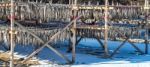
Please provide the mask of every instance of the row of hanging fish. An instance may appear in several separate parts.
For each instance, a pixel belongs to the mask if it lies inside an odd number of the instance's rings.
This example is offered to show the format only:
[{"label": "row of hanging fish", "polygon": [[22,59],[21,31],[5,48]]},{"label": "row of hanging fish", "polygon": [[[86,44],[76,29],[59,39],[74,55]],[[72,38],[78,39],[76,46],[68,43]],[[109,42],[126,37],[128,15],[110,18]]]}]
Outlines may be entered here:
[{"label": "row of hanging fish", "polygon": [[[131,35],[130,39],[144,39],[146,34],[148,34],[144,32],[146,29],[139,28],[138,30],[138,27],[126,27],[112,26],[114,27],[110,27],[108,30],[108,39],[111,40],[117,40],[118,38],[121,39],[125,39],[125,37],[127,37]],[[77,35],[78,37],[93,38],[97,38],[104,39],[105,34],[104,33],[104,29],[101,27],[98,28],[100,29],[96,28],[98,29],[86,28],[77,28]],[[132,36],[131,34],[132,32]]]},{"label": "row of hanging fish", "polygon": [[[112,5],[108,6],[111,8],[108,10],[108,17],[110,21],[118,20],[122,20],[126,19],[131,20],[145,20],[150,13],[149,12],[150,10],[148,9],[144,9],[144,7],[142,6],[137,5],[136,7],[136,5],[132,6],[133,5],[123,6],[118,5],[116,6],[110,6]],[[81,9],[78,10],[78,15],[82,15],[84,18],[82,19],[94,19],[98,21],[104,20],[105,12],[104,6],[102,5],[94,6],[80,5],[79,4],[79,9],[81,6]],[[85,8],[82,8],[83,6]]]},{"label": "row of hanging fish", "polygon": [[[15,16],[16,20],[35,20],[35,19],[41,22],[57,21],[69,21],[68,17],[69,19],[71,15],[71,13],[70,8],[68,6],[70,5],[55,4],[51,4],[47,3],[49,4],[41,3],[33,3],[35,2],[31,3],[33,2],[29,3],[25,3],[19,2],[15,4]],[[0,19],[4,19],[5,20],[10,14],[10,7],[0,7]]]},{"label": "row of hanging fish", "polygon": [[102,37],[101,34],[103,34],[103,30],[101,28],[100,30],[96,29],[90,29],[84,28],[86,29],[82,28],[78,28],[76,34],[77,32],[77,36],[81,37],[79,36],[83,37],[92,38],[101,38]]},{"label": "row of hanging fish", "polygon": [[122,19],[135,19],[133,20],[138,19],[143,19],[149,14],[146,14],[146,10],[141,8],[142,7],[131,7],[133,8],[125,7],[117,7],[109,11],[110,15],[110,17],[113,21],[113,19],[119,19],[117,20]]},{"label": "row of hanging fish", "polygon": [[[20,29],[21,28],[17,28],[16,31],[17,33],[15,35],[15,44],[26,45],[41,45],[41,42],[39,41],[34,37],[25,31]],[[48,30],[34,29],[30,29],[28,30],[32,32],[44,41],[46,42],[49,41],[54,34],[61,30],[62,29],[56,29]],[[0,31],[0,42],[2,42],[6,45],[10,45],[10,34],[8,28],[7,30],[5,29],[1,30]],[[54,43],[54,44],[58,42],[59,41],[60,41],[64,42],[65,40],[70,38],[70,35],[68,30],[65,30],[64,32],[59,35],[55,38],[53,39],[52,43]]]},{"label": "row of hanging fish", "polygon": [[[124,39],[126,39],[124,38],[130,36],[131,41],[133,39],[143,39],[143,41],[146,37],[146,35],[149,35],[149,32],[146,32],[146,29],[137,27],[113,27],[109,29],[108,34],[108,38],[111,40]],[[132,32],[132,36],[131,34]]]},{"label": "row of hanging fish", "polygon": [[[72,5],[62,4],[54,4],[46,3],[48,4],[42,3],[33,3],[35,2],[27,3],[23,3],[19,2],[17,3],[16,4],[15,11],[15,15],[16,19],[21,20],[35,20],[35,19],[41,22],[58,21],[68,21],[66,22],[70,21],[72,16],[73,16]],[[144,17],[148,15],[146,10],[142,7],[144,6],[130,7],[120,7],[114,6],[113,9],[109,9],[109,17],[111,20],[118,19],[141,19],[146,18]],[[105,6],[101,5],[97,6],[91,6],[91,8],[93,7],[93,9],[88,9],[88,6],[87,8],[85,4],[84,7],[85,5],[85,9],[79,8],[78,11],[77,16],[81,15],[86,19],[92,18],[93,19],[100,20],[104,20],[104,13],[105,11],[103,7]],[[0,18],[2,19],[6,19],[10,13],[10,7],[0,7]],[[94,9],[96,7],[101,7],[101,9]],[[77,7],[83,7],[83,5],[80,5]]]}]

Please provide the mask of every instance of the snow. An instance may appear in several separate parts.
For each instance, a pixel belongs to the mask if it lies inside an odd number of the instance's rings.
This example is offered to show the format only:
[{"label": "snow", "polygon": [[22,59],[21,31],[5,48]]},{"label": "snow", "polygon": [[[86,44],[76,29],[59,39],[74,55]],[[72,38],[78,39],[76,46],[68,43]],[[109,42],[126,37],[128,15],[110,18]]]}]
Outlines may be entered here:
[{"label": "snow", "polygon": [[96,64],[88,65],[84,65],[72,66],[73,67],[149,67],[150,65],[150,64],[145,63],[142,63],[138,64]]},{"label": "snow", "polygon": [[[40,52],[37,59],[39,59],[42,65],[34,65],[30,67],[71,67],[69,66],[74,67],[150,67],[150,52],[147,54],[140,55],[128,42],[120,49],[114,57],[106,59],[100,57],[104,56],[103,55],[103,51],[97,41],[93,39],[89,39],[85,38],[87,39],[83,39],[79,44],[76,49],[76,63],[72,65],[57,65],[59,64],[63,64],[67,62],[65,61],[58,56],[49,49],[47,48],[45,48],[41,51]],[[25,57],[32,53],[34,46],[29,45],[27,46],[16,45],[18,46],[15,49],[16,54],[20,56]],[[56,49],[60,51],[63,54],[71,59],[72,54],[71,53],[67,53],[67,42],[68,44],[67,40],[63,45],[62,43],[54,47],[58,47]],[[118,46],[122,43],[118,41],[109,41],[108,44],[108,48],[110,53],[112,53],[117,47]],[[137,46],[144,52],[145,45],[142,43],[136,43]]]}]

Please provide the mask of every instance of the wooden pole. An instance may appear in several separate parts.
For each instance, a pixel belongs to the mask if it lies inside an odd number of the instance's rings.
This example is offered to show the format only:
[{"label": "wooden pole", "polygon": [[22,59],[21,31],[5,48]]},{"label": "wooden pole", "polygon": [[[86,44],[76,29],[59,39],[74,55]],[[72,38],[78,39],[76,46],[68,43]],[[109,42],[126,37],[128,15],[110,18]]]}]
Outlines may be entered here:
[{"label": "wooden pole", "polygon": [[[146,25],[145,31],[146,29],[145,36],[145,54],[148,54],[148,37],[149,39],[148,34],[148,29]],[[145,0],[145,5],[146,15],[145,19],[147,20],[145,20],[146,24],[148,23],[148,19],[149,9],[147,8],[149,5],[149,1],[147,0]]]},{"label": "wooden pole", "polygon": [[49,0],[49,3],[52,4],[53,0]]},{"label": "wooden pole", "polygon": [[[31,32],[24,27],[18,23],[17,22],[14,24],[18,25],[18,26],[29,34],[36,38],[37,40],[44,44],[45,45],[43,45],[35,51],[33,52],[24,60],[21,62],[24,63],[25,62],[38,53],[42,50],[45,46],[50,47],[49,43],[51,42],[59,35],[71,26],[75,20],[80,18],[82,16],[80,16],[78,17],[73,20],[64,28],[60,31],[53,35],[50,39],[50,40],[45,43],[42,39],[37,36],[32,32]],[[70,63],[71,61],[70,60],[65,58],[66,57],[62,55],[60,56],[63,56],[63,60],[64,59]],[[20,67],[20,65],[15,66],[18,67]],[[56,52],[56,51],[57,50],[53,51]],[[52,48],[52,47],[51,46],[51,48]],[[57,52],[58,54],[58,51]],[[60,55],[60,54],[59,53],[59,55]]]},{"label": "wooden pole", "polygon": [[104,37],[105,35],[104,45],[105,57],[108,57],[108,46],[107,48],[108,42],[107,44],[108,40],[107,42],[108,36],[108,24],[107,26],[108,20],[108,0],[105,0],[105,18],[104,16],[105,22],[105,31],[104,35],[105,33]]},{"label": "wooden pole", "polygon": [[[52,50],[54,53],[55,51],[58,56],[62,55],[60,56],[64,58],[62,59],[64,59],[68,62],[70,63],[71,61],[65,57],[65,56],[60,54],[57,50],[53,50],[55,49],[51,47],[52,46],[48,44],[51,42],[59,35],[67,29],[68,29],[69,26],[72,25],[73,21],[70,23],[64,28],[60,31],[53,35],[50,40],[45,43],[44,41],[32,32],[28,30],[24,27],[18,23],[17,22],[14,24],[18,25],[18,26],[29,34],[36,38],[37,40],[44,44],[45,45],[43,45],[32,53],[24,60],[21,62],[23,63],[27,61],[32,57],[42,50],[45,46],[46,46]],[[20,67],[20,65],[15,66],[18,67]],[[59,54],[58,55],[58,53],[59,53]]]},{"label": "wooden pole", "polygon": [[103,49],[104,49],[104,45],[103,44],[99,38],[95,38],[98,42],[102,48]]},{"label": "wooden pole", "polygon": [[71,5],[72,4],[72,0],[69,0],[69,5]]},{"label": "wooden pole", "polygon": [[11,32],[10,30],[11,36],[11,48],[10,55],[11,53],[10,60],[10,67],[14,67],[14,59],[13,61],[14,57],[14,44],[15,46],[14,41],[14,0],[11,0],[11,19],[10,17],[11,21]]},{"label": "wooden pole", "polygon": [[74,12],[74,20],[75,18],[73,25],[73,37],[72,50],[72,63],[76,62],[75,61],[75,51],[76,39],[76,24],[77,20],[75,19],[77,15],[77,7],[76,9],[77,5],[77,0],[74,0],[73,10]]}]

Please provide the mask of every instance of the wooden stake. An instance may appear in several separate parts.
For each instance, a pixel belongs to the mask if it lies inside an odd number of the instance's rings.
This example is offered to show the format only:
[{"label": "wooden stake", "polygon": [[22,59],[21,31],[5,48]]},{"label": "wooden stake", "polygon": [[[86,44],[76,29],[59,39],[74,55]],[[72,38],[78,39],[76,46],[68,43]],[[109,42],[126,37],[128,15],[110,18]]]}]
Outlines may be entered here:
[{"label": "wooden stake", "polygon": [[13,61],[14,57],[14,44],[15,46],[14,41],[14,2],[15,1],[11,0],[11,48],[10,55],[11,53],[10,62],[10,67],[14,67],[14,59]]},{"label": "wooden stake", "polygon": [[[73,30],[74,28],[73,33],[73,38],[72,51],[72,63],[76,62],[75,61],[75,51],[76,39],[76,24],[77,20],[75,19],[73,24]],[[77,13],[77,9],[74,9],[74,19],[75,17],[76,19]],[[73,8],[76,7],[77,7],[77,0],[75,0],[74,3]]]},{"label": "wooden stake", "polygon": [[107,41],[108,37],[108,25],[107,27],[108,19],[108,0],[105,0],[105,19],[104,17],[105,21],[105,31],[104,35],[105,33],[104,38],[105,36],[104,45],[105,57],[108,57],[109,53],[108,54],[108,49],[107,45],[108,45]]},{"label": "wooden stake", "polygon": [[[148,54],[148,28],[146,26],[146,28],[145,31],[146,29],[145,36],[145,54]],[[147,20],[146,18],[146,23],[148,23]]]},{"label": "wooden stake", "polygon": [[[149,36],[148,38],[149,34],[148,36],[148,30],[147,25],[145,29],[146,30],[145,35],[145,54],[148,54],[148,42]],[[149,9],[145,9],[146,11],[146,19],[145,17],[146,21],[145,19],[146,24],[148,23],[148,19]],[[148,7],[149,5],[149,1],[147,0],[145,0],[145,7]]]}]

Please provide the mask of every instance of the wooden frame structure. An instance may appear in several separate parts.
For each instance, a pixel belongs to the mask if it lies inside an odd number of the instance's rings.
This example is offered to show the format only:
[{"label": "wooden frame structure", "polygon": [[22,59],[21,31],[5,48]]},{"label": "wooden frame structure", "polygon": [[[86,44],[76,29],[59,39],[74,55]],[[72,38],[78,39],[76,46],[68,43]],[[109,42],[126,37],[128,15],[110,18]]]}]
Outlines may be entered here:
[{"label": "wooden frame structure", "polygon": [[[136,50],[142,54],[146,53],[147,55],[148,51],[148,29],[149,28],[145,27],[147,32],[145,39],[145,52],[141,52],[143,51],[141,50],[133,43],[129,40],[130,36],[132,36],[132,33],[127,37],[123,35],[122,34],[122,33],[117,30],[114,30],[117,32],[125,39],[115,50],[111,55],[109,55],[110,53],[109,54],[107,39],[108,41],[108,34],[109,28],[108,23],[109,25],[108,20],[109,22],[108,14],[109,16],[108,11],[112,9],[114,8],[112,7],[130,7],[128,8],[137,7],[142,7],[140,6],[111,6],[108,4],[108,0],[106,0],[105,5],[99,7],[99,6],[92,7],[90,6],[81,6],[81,7],[77,5],[77,0],[75,0],[74,3],[75,4],[72,4],[73,15],[75,18],[64,28],[60,31],[54,34],[50,39],[51,40],[45,41],[37,35],[27,29],[22,25],[16,21],[17,22],[15,22],[13,17],[14,15],[14,10],[13,12],[14,6],[11,6],[12,10],[11,13],[12,11],[11,18],[11,23],[15,23],[11,25],[11,28],[12,26],[10,33],[11,31],[11,56],[12,54],[11,59],[12,61],[10,65],[11,66],[13,67],[13,53],[14,45],[13,38],[14,40],[13,34],[14,36],[13,32],[16,30],[13,29],[13,25],[15,24],[20,28],[25,31],[29,34],[31,35],[43,44],[43,45],[30,54],[27,58],[22,61],[22,63],[26,62],[27,61],[32,57],[42,50],[44,47],[48,47],[50,49],[63,59],[67,61],[67,63],[74,63],[75,61],[75,50],[76,52],[75,46],[85,37],[81,36],[81,37],[78,41],[77,39],[77,35],[78,29],[84,29],[82,28],[78,28],[77,24],[77,20],[80,19],[81,16],[78,16],[77,14],[79,9],[84,9],[82,10],[87,9],[87,10],[94,9],[104,9],[105,13],[104,17],[105,23],[104,27],[102,27],[104,28],[99,30],[103,30],[105,35],[104,36],[104,43],[101,42],[100,38],[96,37],[93,37],[97,40],[104,50],[105,54],[103,55],[108,58],[109,57],[110,57],[114,56],[119,49],[128,41]],[[69,28],[71,27],[73,35],[72,36],[71,51],[72,49],[72,58],[71,60],[69,59],[54,48],[51,45],[51,41],[52,43],[53,39],[59,35],[67,29]],[[147,13],[148,14],[149,14],[148,11],[150,9],[146,7],[148,7],[147,5],[143,7],[146,9]],[[144,24],[144,25],[148,25],[148,22]],[[20,67],[20,64],[18,64],[17,67]],[[140,29],[141,28],[136,28],[136,30]],[[5,7],[8,7],[6,4]],[[11,5],[13,3],[12,1]],[[98,26],[97,30],[99,28]],[[91,28],[90,28],[91,30],[93,29]],[[94,25],[93,27],[95,27]],[[147,22],[147,19],[146,20]]]}]

